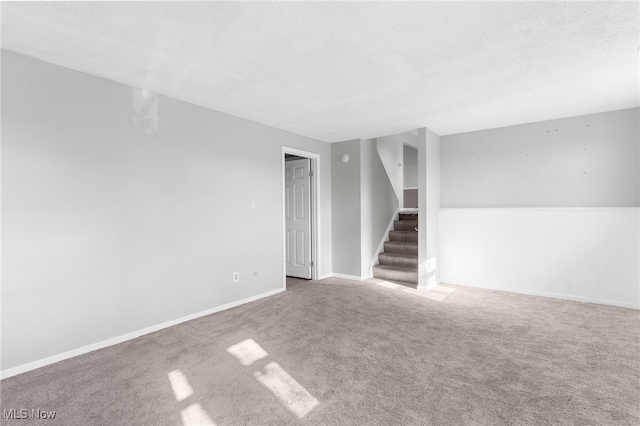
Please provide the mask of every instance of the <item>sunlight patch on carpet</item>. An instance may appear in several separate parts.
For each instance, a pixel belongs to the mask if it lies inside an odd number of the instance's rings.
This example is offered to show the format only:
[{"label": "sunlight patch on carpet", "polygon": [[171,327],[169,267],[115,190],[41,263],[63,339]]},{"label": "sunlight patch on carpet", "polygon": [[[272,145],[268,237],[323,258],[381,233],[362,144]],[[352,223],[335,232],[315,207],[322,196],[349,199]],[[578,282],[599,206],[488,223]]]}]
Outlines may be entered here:
[{"label": "sunlight patch on carpet", "polygon": [[319,401],[315,398],[301,385],[290,375],[275,362],[271,362],[264,367],[263,371],[259,371],[254,373],[255,378],[265,387],[271,391],[282,403],[291,412],[301,419],[318,405]]},{"label": "sunlight patch on carpet", "polygon": [[235,357],[244,366],[249,366],[255,362],[268,356],[268,353],[258,344],[252,339],[247,339],[239,343],[231,346],[226,350]]},{"label": "sunlight patch on carpet", "polygon": [[447,287],[440,285],[433,286],[429,289],[415,288],[408,287],[404,285],[382,280],[376,280],[375,284],[392,290],[401,291],[404,293],[422,297],[432,300],[441,302],[445,300],[456,290],[455,288]]},{"label": "sunlight patch on carpet", "polygon": [[[262,370],[254,371],[253,375],[256,380],[268,390],[292,413],[300,420],[305,416],[319,404],[319,401],[315,398],[299,383],[276,362],[269,362]],[[257,343],[252,339],[247,339],[239,343],[231,346],[226,350],[233,356],[244,366],[250,366],[255,362],[270,355]]]},{"label": "sunlight patch on carpet", "polygon": [[426,290],[420,289],[416,289],[408,288],[403,290],[403,292],[423,297],[429,299],[442,302],[452,294],[455,290],[455,289],[438,285],[436,287]]},{"label": "sunlight patch on carpet", "polygon": [[399,284],[397,284],[391,283],[386,281],[382,281],[377,283],[378,285],[392,289],[395,289],[403,287],[405,287]]},{"label": "sunlight patch on carpet", "polygon": [[184,426],[216,426],[216,425],[203,408],[198,404],[192,404],[186,408],[181,411],[181,415]]},{"label": "sunlight patch on carpet", "polygon": [[187,398],[193,394],[193,390],[188,381],[186,377],[182,371],[178,370],[172,370],[168,375],[169,380],[177,401],[181,401]]},{"label": "sunlight patch on carpet", "polygon": [[[217,426],[200,404],[194,403],[181,410],[181,415],[183,426]],[[180,370],[174,370],[167,374],[177,401],[183,401],[193,395],[193,389],[189,383],[185,374]]]}]

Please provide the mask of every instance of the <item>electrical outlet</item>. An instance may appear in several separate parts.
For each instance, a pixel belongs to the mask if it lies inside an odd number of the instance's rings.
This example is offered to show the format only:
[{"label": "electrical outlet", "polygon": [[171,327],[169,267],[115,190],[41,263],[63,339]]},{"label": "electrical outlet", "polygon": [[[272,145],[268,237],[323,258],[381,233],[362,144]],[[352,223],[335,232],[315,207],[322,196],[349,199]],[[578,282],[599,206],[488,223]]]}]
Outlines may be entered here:
[{"label": "electrical outlet", "polygon": [[240,278],[239,276],[239,272],[234,272],[233,275],[233,280],[234,284],[235,282],[239,282]]}]

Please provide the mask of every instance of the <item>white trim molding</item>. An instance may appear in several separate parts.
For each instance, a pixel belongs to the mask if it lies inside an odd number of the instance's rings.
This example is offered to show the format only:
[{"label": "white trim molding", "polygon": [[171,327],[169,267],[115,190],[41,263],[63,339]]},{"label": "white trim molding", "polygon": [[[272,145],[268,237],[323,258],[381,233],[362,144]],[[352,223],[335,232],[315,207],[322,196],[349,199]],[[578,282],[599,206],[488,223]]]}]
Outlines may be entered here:
[{"label": "white trim molding", "polygon": [[369,279],[368,278],[342,274],[336,273],[332,273],[331,276],[332,277],[349,280],[356,281],[363,281],[367,279]]},{"label": "white trim molding", "polygon": [[419,208],[406,208],[402,207],[404,208],[399,208],[399,213],[404,214],[419,214]]},{"label": "white trim molding", "polygon": [[478,288],[526,295],[542,297],[572,301],[584,303],[592,303],[618,307],[631,309],[640,310],[640,305],[636,303],[629,303],[612,300],[596,298],[575,296],[571,295],[523,289],[517,289],[491,285],[476,285],[456,284],[447,282],[442,284],[451,285],[458,285],[468,287]]},{"label": "white trim molding", "polygon": [[285,289],[279,288],[274,290],[244,299],[232,302],[203,311],[151,326],[118,336],[68,351],[42,359],[11,368],[0,371],[0,380],[20,374],[68,359],[137,338],[144,335],[198,318],[229,309],[260,299],[265,298],[283,292]]},{"label": "white trim molding", "polygon": [[422,285],[418,285],[417,288],[423,290],[428,290],[434,288],[440,284],[439,273],[439,261],[437,256],[432,256],[427,259],[425,267],[426,280],[426,284]]},{"label": "white trim molding", "polygon": [[313,263],[311,280],[318,280],[320,275],[321,267],[321,243],[320,239],[321,233],[321,229],[319,212],[321,212],[321,200],[320,191],[321,179],[320,154],[282,145],[282,151],[281,155],[282,159],[281,171],[282,175],[282,240],[283,244],[282,251],[283,277],[282,287],[286,290],[286,238],[285,207],[285,155],[290,154],[299,156],[310,159],[310,170],[314,173],[311,182],[311,203],[312,225],[312,247],[311,260]]}]

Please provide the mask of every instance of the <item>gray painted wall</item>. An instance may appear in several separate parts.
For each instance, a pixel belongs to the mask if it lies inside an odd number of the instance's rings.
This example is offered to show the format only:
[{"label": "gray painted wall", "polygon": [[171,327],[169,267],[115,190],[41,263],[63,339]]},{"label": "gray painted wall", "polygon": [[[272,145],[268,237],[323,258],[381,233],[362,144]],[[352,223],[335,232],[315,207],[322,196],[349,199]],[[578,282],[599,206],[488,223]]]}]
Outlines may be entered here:
[{"label": "gray painted wall", "polygon": [[416,187],[415,189],[405,189],[403,198],[404,204],[403,208],[418,208],[419,191]]},{"label": "gray painted wall", "polygon": [[640,149],[639,108],[629,109],[467,133],[442,137],[442,207],[631,207],[640,205]]},{"label": "gray painted wall", "polygon": [[[2,369],[7,369],[282,287],[282,144],[321,154],[321,275],[332,272],[331,236],[331,145],[321,142],[71,70],[2,51]],[[240,271],[241,282],[232,284],[232,272]],[[250,200],[257,201],[257,211],[250,210]],[[358,268],[359,259],[351,264]]]},{"label": "gray painted wall", "polygon": [[[360,277],[361,248],[360,163],[360,140],[353,140],[331,144],[332,202],[332,239],[333,273]],[[343,154],[348,154],[350,158],[347,163],[343,163],[341,159]]]},{"label": "gray painted wall", "polygon": [[398,205],[398,200],[377,150],[376,139],[361,140],[361,262],[361,277],[368,277],[370,264],[385,233]]},{"label": "gray painted wall", "polygon": [[404,134],[386,136],[377,138],[377,148],[379,156],[386,171],[392,186],[399,201],[400,205],[403,205],[404,188],[403,179],[403,152]]},{"label": "gray painted wall", "polygon": [[[333,273],[357,277],[368,277],[370,263],[375,252],[398,205],[398,200],[378,153],[376,139],[346,141],[332,144],[332,230]],[[343,154],[348,154],[350,158],[348,163],[343,163],[341,159]]]},{"label": "gray painted wall", "polygon": [[410,146],[405,145],[403,148],[403,164],[404,188],[418,188],[418,156],[417,149]]}]

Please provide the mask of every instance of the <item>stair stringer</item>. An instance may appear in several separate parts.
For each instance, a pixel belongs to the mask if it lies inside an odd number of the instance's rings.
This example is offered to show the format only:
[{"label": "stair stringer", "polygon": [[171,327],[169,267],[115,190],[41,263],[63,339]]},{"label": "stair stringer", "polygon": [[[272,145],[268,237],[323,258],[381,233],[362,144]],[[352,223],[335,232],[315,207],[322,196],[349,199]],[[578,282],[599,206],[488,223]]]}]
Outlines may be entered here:
[{"label": "stair stringer", "polygon": [[367,278],[373,278],[373,267],[379,264],[379,256],[384,250],[384,243],[389,241],[389,234],[394,228],[394,222],[399,220],[400,208],[396,208],[378,246],[369,265],[368,276]]}]

